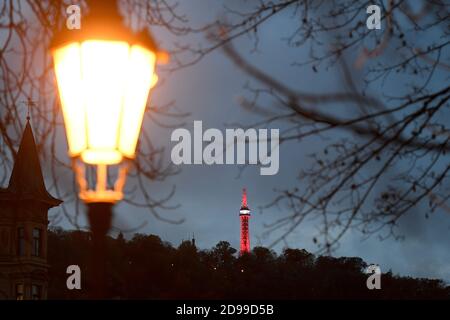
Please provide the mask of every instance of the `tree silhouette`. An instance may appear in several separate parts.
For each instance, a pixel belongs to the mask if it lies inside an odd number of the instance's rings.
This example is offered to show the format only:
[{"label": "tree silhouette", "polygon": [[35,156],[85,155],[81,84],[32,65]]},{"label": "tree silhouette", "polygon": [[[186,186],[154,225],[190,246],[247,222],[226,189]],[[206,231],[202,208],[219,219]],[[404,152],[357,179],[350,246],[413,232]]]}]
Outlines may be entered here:
[{"label": "tree silhouette", "polygon": [[[239,100],[243,108],[262,117],[254,127],[279,126],[283,129],[280,134],[281,143],[298,150],[307,144],[317,145],[310,154],[311,166],[299,167],[297,188],[284,189],[281,185],[278,196],[266,207],[279,206],[287,213],[269,225],[268,233],[276,232],[277,236],[272,245],[285,241],[292,231],[306,220],[320,220],[319,231],[314,238],[320,252],[329,252],[337,247],[342,236],[351,228],[359,229],[365,237],[377,232],[381,238],[397,237],[397,225],[403,216],[424,205],[428,205],[428,213],[445,207],[449,197],[449,173],[450,129],[448,125],[450,88],[448,84],[448,73],[450,66],[448,27],[448,8],[443,1],[418,1],[413,8],[410,2],[390,0],[376,2],[381,8],[382,29],[376,32],[365,27],[367,1],[261,1],[257,4],[229,9],[230,19],[210,27],[212,46],[196,53],[201,56],[221,47],[233,63],[255,81],[247,85],[248,93]],[[257,51],[261,32],[269,21],[285,19],[288,15],[292,18],[292,30],[282,30],[290,35],[282,39],[280,47],[297,53],[298,60],[287,61],[279,56],[273,57],[280,65],[288,64],[307,77],[312,77],[318,72],[339,78],[342,87],[333,91],[324,86],[317,91],[311,92],[273,76],[265,68],[252,64],[234,48],[233,41],[243,36],[254,37]]]},{"label": "tree silhouette", "polygon": [[[236,257],[236,249],[232,248],[228,242],[222,241],[210,250],[199,250],[189,241],[184,241],[176,248],[163,242],[158,236],[137,234],[130,240],[108,238],[108,262],[109,298],[122,299],[450,299],[450,289],[442,280],[426,279],[418,279],[393,275],[391,272],[381,274],[381,290],[367,290],[366,283],[368,276],[365,272],[367,265],[361,258],[353,257],[334,258],[329,256],[316,256],[302,249],[285,249],[279,257],[272,250],[262,247],[256,247],[248,254]],[[84,299],[89,298],[91,275],[87,262],[89,257],[90,233],[55,229],[49,232],[49,260],[50,266],[49,299]],[[66,267],[71,264],[78,264],[82,271],[82,290],[68,290],[65,285],[67,277]]]}]

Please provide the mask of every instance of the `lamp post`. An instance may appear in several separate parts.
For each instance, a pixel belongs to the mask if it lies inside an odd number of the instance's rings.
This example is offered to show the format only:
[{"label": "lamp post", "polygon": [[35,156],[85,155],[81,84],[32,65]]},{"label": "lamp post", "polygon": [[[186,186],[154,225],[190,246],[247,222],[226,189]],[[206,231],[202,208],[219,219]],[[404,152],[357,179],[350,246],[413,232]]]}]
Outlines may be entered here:
[{"label": "lamp post", "polygon": [[[93,257],[93,276],[95,283],[93,298],[105,298],[105,244],[106,236],[111,224],[113,205],[122,199],[129,161],[134,158],[137,143],[150,90],[156,83],[155,64],[167,60],[167,54],[158,50],[153,38],[146,32],[135,33],[124,27],[115,0],[89,0],[89,14],[82,19],[81,29],[77,30],[64,29],[55,33],[51,43],[51,53],[53,57],[55,74],[64,120],[69,150],[79,189],[79,196],[87,205],[94,250]],[[95,171],[97,177],[91,181],[86,177],[87,170]],[[117,179],[113,185],[109,184],[111,175]]]}]

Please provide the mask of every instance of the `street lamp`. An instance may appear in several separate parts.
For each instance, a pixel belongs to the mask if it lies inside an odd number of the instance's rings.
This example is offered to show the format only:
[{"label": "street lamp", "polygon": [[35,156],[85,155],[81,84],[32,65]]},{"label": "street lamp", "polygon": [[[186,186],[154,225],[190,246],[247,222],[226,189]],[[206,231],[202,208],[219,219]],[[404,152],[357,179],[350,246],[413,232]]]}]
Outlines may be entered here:
[{"label": "street lamp", "polygon": [[[150,90],[157,82],[155,71],[155,63],[167,60],[167,54],[159,51],[152,37],[146,32],[134,33],[123,25],[115,0],[97,0],[89,2],[89,14],[82,19],[81,29],[77,30],[64,29],[56,33],[51,43],[51,53],[53,57],[55,74],[62,108],[70,156],[72,160],[79,189],[79,197],[88,205],[88,216],[92,232],[95,251],[95,269],[105,262],[99,259],[104,255],[105,238],[111,224],[112,206],[123,198],[123,192],[129,160],[134,158],[137,143]],[[95,187],[90,188],[85,168],[93,165],[96,169]],[[117,167],[117,180],[111,188],[108,184],[108,169],[112,166]],[[94,278],[98,279],[97,296],[101,295],[104,270],[95,270]]]}]

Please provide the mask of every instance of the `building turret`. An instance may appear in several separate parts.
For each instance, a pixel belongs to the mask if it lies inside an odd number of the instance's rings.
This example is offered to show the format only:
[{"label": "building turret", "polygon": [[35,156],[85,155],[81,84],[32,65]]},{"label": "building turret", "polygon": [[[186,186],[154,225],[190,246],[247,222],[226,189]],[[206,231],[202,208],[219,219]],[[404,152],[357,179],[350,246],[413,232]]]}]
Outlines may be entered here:
[{"label": "building turret", "polygon": [[18,151],[14,158],[14,165],[7,189],[0,188],[0,299],[45,299],[47,295],[48,281],[47,244],[48,210],[53,207],[58,206],[62,201],[55,198],[49,194],[45,186],[35,141],[30,123],[27,121]]}]

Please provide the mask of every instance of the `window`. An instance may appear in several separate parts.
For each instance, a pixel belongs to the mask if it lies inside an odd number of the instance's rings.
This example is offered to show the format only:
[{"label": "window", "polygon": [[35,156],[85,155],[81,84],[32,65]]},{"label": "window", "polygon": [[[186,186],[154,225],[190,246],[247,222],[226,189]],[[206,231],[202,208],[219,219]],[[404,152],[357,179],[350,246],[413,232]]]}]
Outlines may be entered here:
[{"label": "window", "polygon": [[16,284],[16,300],[24,300],[24,284]]},{"label": "window", "polygon": [[35,256],[39,257],[41,254],[41,230],[34,227],[32,235],[33,236],[32,245],[32,255]]},{"label": "window", "polygon": [[32,300],[41,300],[41,286],[37,285],[34,285],[33,283],[32,288]]},{"label": "window", "polygon": [[24,256],[25,254],[25,231],[23,227],[19,227],[18,230],[18,241],[17,252],[19,256]]}]

